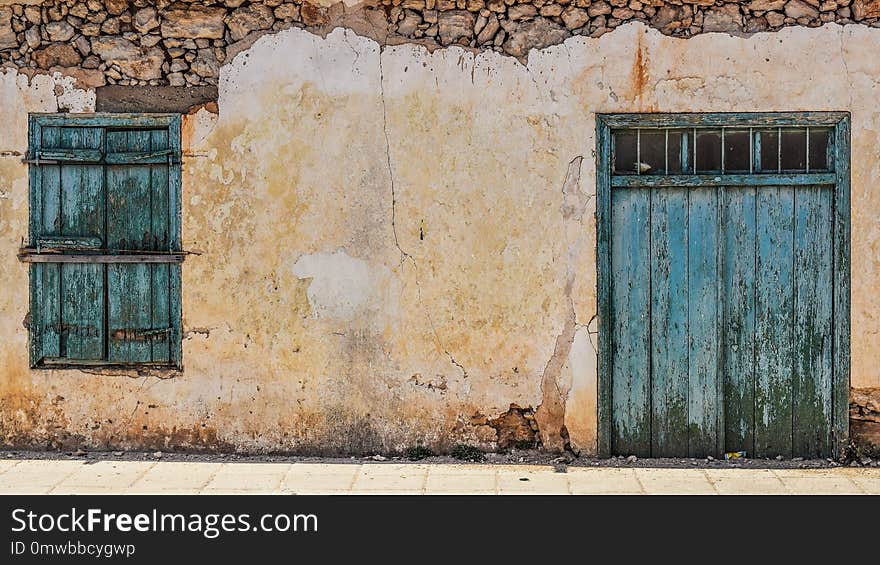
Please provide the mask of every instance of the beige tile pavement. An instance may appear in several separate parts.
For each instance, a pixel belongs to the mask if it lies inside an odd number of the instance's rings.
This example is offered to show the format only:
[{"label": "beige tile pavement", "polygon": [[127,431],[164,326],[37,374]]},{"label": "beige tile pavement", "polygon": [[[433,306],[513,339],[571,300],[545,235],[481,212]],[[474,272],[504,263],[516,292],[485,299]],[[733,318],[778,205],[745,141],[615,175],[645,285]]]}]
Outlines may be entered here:
[{"label": "beige tile pavement", "polygon": [[281,491],[285,493],[296,494],[343,494],[349,492],[352,488],[356,478],[360,471],[360,465],[354,464],[338,464],[334,465],[302,463],[298,463],[290,466],[287,474],[282,482]]},{"label": "beige tile pavement", "polygon": [[96,494],[117,492],[121,489],[127,490],[157,463],[151,462],[102,461],[83,463],[59,482],[49,492],[53,494]]},{"label": "beige tile pavement", "polygon": [[0,494],[44,494],[49,492],[66,478],[82,468],[84,463],[78,461],[24,460],[15,465],[10,467],[0,475]]},{"label": "beige tile pavement", "polygon": [[553,467],[531,466],[506,466],[498,469],[498,494],[519,494],[523,495],[534,494],[548,494],[553,495],[570,494],[567,473],[556,473]]},{"label": "beige tile pavement", "polygon": [[424,494],[429,466],[416,464],[363,464],[353,484],[351,492],[357,494],[362,493],[367,494]]},{"label": "beige tile pavement", "polygon": [[706,472],[707,476],[719,494],[734,494],[767,495],[790,494],[780,478],[769,469],[756,469],[745,472],[741,469],[713,469]]},{"label": "beige tile pavement", "polygon": [[526,465],[379,463],[287,463],[136,461],[19,460],[1,460],[0,465],[0,494],[24,493],[47,494],[122,493],[126,494],[241,493],[330,494],[713,494],[880,494],[880,468],[767,469],[717,468],[692,469],[600,467],[568,467],[566,472],[558,472],[551,466]]},{"label": "beige tile pavement", "polygon": [[706,495],[718,494],[718,491],[710,480],[706,472],[700,469],[668,469],[646,468],[634,468],[636,478],[642,486],[644,494],[670,494],[679,495],[683,494]]},{"label": "beige tile pavement", "polygon": [[571,493],[577,495],[607,494],[612,495],[633,495],[644,494],[641,483],[636,477],[634,469],[626,468],[573,468],[569,467],[567,474]]},{"label": "beige tile pavement", "polygon": [[182,494],[201,491],[207,486],[222,467],[222,464],[191,462],[163,462],[152,466],[142,474],[126,492],[132,494]]},{"label": "beige tile pavement", "polygon": [[498,493],[498,470],[486,471],[485,467],[474,465],[433,465],[429,467],[425,490],[426,494],[490,495]]},{"label": "beige tile pavement", "polygon": [[267,493],[279,492],[283,481],[289,471],[290,464],[268,463],[223,463],[204,488],[198,492],[206,494]]}]

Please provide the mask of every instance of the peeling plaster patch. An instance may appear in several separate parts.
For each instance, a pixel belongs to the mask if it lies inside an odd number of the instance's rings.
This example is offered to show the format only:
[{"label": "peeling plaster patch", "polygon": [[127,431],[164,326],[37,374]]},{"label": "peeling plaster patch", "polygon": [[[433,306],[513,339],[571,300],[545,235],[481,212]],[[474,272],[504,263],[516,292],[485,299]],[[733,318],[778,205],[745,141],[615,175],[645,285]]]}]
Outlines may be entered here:
[{"label": "peeling plaster patch", "polygon": [[540,446],[540,438],[534,410],[529,407],[524,408],[512,403],[507,411],[493,419],[486,420],[486,424],[495,430],[497,435],[496,444],[499,449],[517,448],[522,449],[532,449]]},{"label": "peeling plaster patch", "polygon": [[29,112],[42,112],[49,113],[61,111],[80,112],[94,112],[95,100],[95,91],[75,88],[75,79],[56,72],[51,76],[44,74],[37,74],[30,78],[14,69],[0,70],[0,151],[5,152],[15,151],[22,153],[27,150],[27,121]]},{"label": "peeling plaster patch", "polygon": [[209,156],[203,151],[207,145],[207,141],[211,133],[213,132],[219,117],[216,104],[213,103],[199,107],[197,111],[191,113],[183,116],[182,125],[182,145],[187,156]]},{"label": "peeling plaster patch", "polygon": [[[377,94],[379,89],[378,74],[374,72],[378,68],[379,44],[372,40],[358,36],[350,30],[338,28],[323,38],[297,27],[261,37],[248,49],[238,54],[221,68],[218,104],[221,112],[233,114],[250,114],[276,111],[277,108],[260,108],[260,98],[252,96],[254,88],[260,89],[267,77],[282,88],[283,92],[294,94],[300,90],[304,83],[317,82],[322,92],[330,96],[343,96],[356,93]],[[287,45],[297,45],[296,49],[290,50]]]},{"label": "peeling plaster patch", "polygon": [[57,103],[59,111],[75,113],[95,112],[96,94],[93,89],[86,90],[74,87],[76,79],[70,76],[65,76],[58,72],[54,72],[52,76],[56,86],[61,88],[61,93],[57,95]]},{"label": "peeling plaster patch", "polygon": [[351,257],[341,250],[333,254],[319,253],[300,257],[292,267],[293,274],[302,279],[312,279],[306,292],[315,317],[351,321],[371,311],[375,314],[385,316],[393,313],[385,299],[385,291],[392,280],[390,271],[386,268],[373,266],[363,260]]},{"label": "peeling plaster patch", "polygon": [[598,382],[597,377],[598,353],[591,340],[590,331],[585,327],[581,327],[576,330],[567,362],[567,369],[571,374],[571,380],[566,399],[566,406],[577,408],[567,410],[564,419],[565,426],[569,434],[572,449],[582,455],[591,455],[597,452],[597,429],[598,425],[597,412]]}]

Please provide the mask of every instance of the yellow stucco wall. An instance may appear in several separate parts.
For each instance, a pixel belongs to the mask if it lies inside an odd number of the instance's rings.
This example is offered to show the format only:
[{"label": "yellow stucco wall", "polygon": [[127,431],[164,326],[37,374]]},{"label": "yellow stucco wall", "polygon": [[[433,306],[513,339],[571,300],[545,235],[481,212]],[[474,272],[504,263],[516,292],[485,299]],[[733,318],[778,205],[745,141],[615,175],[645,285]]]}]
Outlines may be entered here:
[{"label": "yellow stucco wall", "polygon": [[183,266],[184,370],[180,374],[143,376],[28,369],[25,317],[28,309],[27,268],[14,257],[27,228],[26,116],[28,112],[57,110],[59,102],[79,112],[93,109],[94,93],[76,90],[70,79],[0,73],[0,275],[0,443],[37,446],[80,444],[93,447],[217,447],[225,449],[344,452],[400,450],[420,442],[441,448],[460,442],[492,446],[496,431],[486,423],[515,405],[534,408],[545,445],[558,446],[563,424],[575,449],[592,454],[596,444],[596,309],[594,117],[595,112],[773,111],[848,110],[852,112],[852,386],[880,387],[880,297],[874,282],[880,268],[880,181],[878,99],[880,30],[860,26],[787,29],[744,39],[712,33],[681,41],[633,23],[597,39],[577,38],[530,55],[528,66],[497,54],[401,46],[380,49],[376,43],[339,28],[324,39],[296,28],[264,37],[221,69],[219,115],[203,110],[184,118],[183,229],[185,249],[199,250]]}]

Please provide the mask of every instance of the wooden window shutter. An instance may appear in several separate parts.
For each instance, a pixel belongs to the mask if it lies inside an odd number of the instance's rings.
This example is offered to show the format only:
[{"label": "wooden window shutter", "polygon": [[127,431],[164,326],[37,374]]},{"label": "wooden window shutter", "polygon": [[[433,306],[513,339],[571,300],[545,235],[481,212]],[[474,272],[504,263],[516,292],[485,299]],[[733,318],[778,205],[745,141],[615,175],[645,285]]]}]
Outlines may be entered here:
[{"label": "wooden window shutter", "polygon": [[96,117],[32,116],[30,141],[31,223],[30,247],[20,256],[31,264],[31,361],[33,366],[150,364],[167,366],[180,364],[180,279],[179,196],[179,122],[176,116],[162,117],[148,128],[139,120],[134,128],[126,126],[124,116],[102,119]]}]

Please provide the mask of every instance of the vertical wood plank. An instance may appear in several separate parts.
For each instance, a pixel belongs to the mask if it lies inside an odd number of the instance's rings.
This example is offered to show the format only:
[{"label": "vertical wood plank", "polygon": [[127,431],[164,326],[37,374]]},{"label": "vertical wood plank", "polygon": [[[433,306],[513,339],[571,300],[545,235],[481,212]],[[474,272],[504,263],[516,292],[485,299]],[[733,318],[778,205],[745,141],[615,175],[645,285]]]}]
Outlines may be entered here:
[{"label": "vertical wood plank", "polygon": [[[168,237],[171,250],[182,250],[181,240],[182,234],[181,224],[182,214],[181,173],[182,152],[181,143],[181,117],[177,114],[171,120],[168,126],[168,138],[169,148],[173,150],[178,158],[169,167],[168,189],[169,197],[169,220]],[[171,363],[178,367],[182,367],[182,292],[181,285],[182,265],[173,265],[169,267],[170,289],[169,309],[172,329],[170,349]]]},{"label": "vertical wood plank", "polygon": [[794,210],[793,189],[789,187],[767,187],[759,190],[757,197],[756,326],[756,392],[755,453],[757,457],[792,456],[792,390],[793,352],[793,276]]},{"label": "vertical wood plank", "polygon": [[596,117],[596,133],[597,201],[596,205],[597,227],[597,282],[598,316],[598,418],[597,449],[599,457],[610,457],[612,453],[612,386],[613,382],[612,367],[613,363],[611,329],[613,325],[613,312],[611,302],[611,255],[610,251],[611,233],[611,189],[610,185],[611,167],[611,140],[610,129],[601,115]]},{"label": "vertical wood plank", "polygon": [[[42,195],[42,202],[40,228],[40,235],[61,235],[61,165],[55,165],[41,165],[41,184],[40,191]],[[59,147],[60,137],[61,128],[53,127],[42,128],[41,147]]]},{"label": "vertical wood plank", "polygon": [[718,189],[690,189],[689,194],[688,246],[688,316],[689,338],[688,391],[689,456],[696,457],[718,454],[718,412],[721,408],[718,404],[718,296],[718,286],[720,282],[718,274]]},{"label": "vertical wood plank", "polygon": [[[104,354],[104,312],[105,304],[104,281],[104,266],[99,264],[71,264],[59,265],[61,282],[62,338],[62,355],[67,358],[81,360],[101,360]],[[103,170],[101,166],[65,162],[60,168],[61,188],[60,199],[61,235],[102,237],[104,224],[103,195]],[[79,149],[100,149],[102,142],[102,131],[97,128],[72,128],[62,128],[57,147]]]},{"label": "vertical wood plank", "polygon": [[33,361],[36,366],[44,357],[61,357],[61,326],[60,281],[60,264],[31,264],[31,274],[35,283],[33,296],[35,303],[39,305],[30,322],[34,325],[34,334],[35,348]]},{"label": "vertical wood plank", "polygon": [[651,191],[651,310],[651,343],[652,457],[683,457],[688,455],[688,363],[689,355],[688,332],[688,189],[664,189]]},{"label": "vertical wood plank", "polygon": [[[134,264],[110,264],[108,268],[108,356],[111,361],[126,362],[147,362],[152,360],[151,340],[143,338],[143,331],[152,329],[152,299],[150,265]],[[150,166],[108,165],[106,169],[108,204],[108,248],[120,250],[148,250],[153,243]],[[122,151],[147,151],[150,147],[151,139],[149,130],[134,130],[130,131],[107,131],[107,152]]]},{"label": "vertical wood plank", "polygon": [[[168,234],[170,226],[169,183],[168,184],[169,169],[167,164],[150,166],[151,216],[152,250],[170,250]],[[166,264],[150,265],[151,313],[151,329],[171,328],[170,296],[170,266]],[[171,332],[157,335],[150,340],[152,362],[168,362],[172,359],[170,346],[172,337]],[[150,150],[155,151],[168,149],[168,132],[164,130],[155,130],[150,133]]]},{"label": "vertical wood plank", "polygon": [[848,443],[849,435],[850,353],[850,263],[851,259],[850,228],[850,144],[851,131],[850,117],[847,113],[836,126],[834,136],[834,167],[837,177],[833,207],[834,259],[834,290],[833,301],[834,323],[833,366],[833,449],[835,456],[839,456]]},{"label": "vertical wood plank", "polygon": [[650,314],[650,189],[622,189],[612,191],[612,208],[611,217],[613,238],[611,244],[613,326],[612,330],[613,350],[612,373],[613,449],[616,453],[649,456],[651,447],[650,352],[649,324]]},{"label": "vertical wood plank", "polygon": [[832,276],[832,244],[833,240],[831,206],[832,189],[819,187],[804,187],[795,191],[795,230],[794,257],[795,305],[794,336],[795,344],[792,388],[793,406],[793,453],[806,457],[827,457],[831,455],[832,405],[832,303],[833,299]]},{"label": "vertical wood plank", "polygon": [[724,361],[723,368],[725,422],[724,451],[746,451],[750,454],[754,454],[755,378],[754,364],[756,231],[756,189],[752,187],[728,187],[725,191],[722,226],[723,236],[722,249],[723,257],[722,292],[723,314],[722,357]]}]

